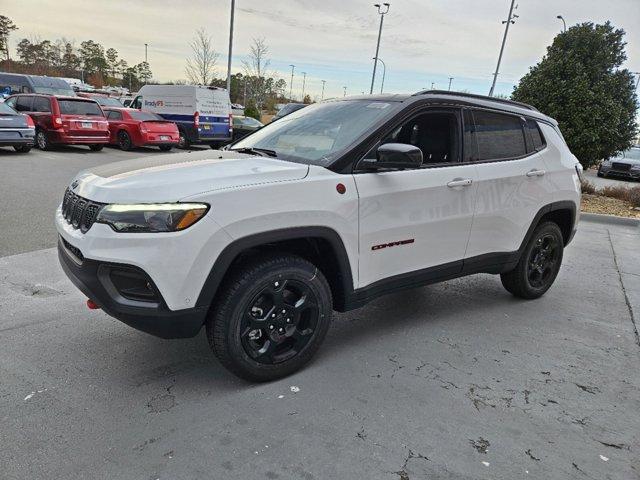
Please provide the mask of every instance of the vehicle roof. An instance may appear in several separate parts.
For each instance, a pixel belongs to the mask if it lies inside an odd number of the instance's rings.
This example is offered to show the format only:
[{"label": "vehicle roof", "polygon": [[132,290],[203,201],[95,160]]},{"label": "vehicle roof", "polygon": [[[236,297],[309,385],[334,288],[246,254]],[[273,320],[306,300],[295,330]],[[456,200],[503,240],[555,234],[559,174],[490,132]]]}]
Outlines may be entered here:
[{"label": "vehicle roof", "polygon": [[55,98],[59,100],[66,100],[81,101],[97,103],[95,100],[85,97],[66,95],[47,94],[39,93],[21,93],[17,94],[12,94],[11,97],[26,96],[33,96],[49,98]]},{"label": "vehicle roof", "polygon": [[71,91],[71,87],[68,82],[67,82],[61,78],[55,77],[44,76],[25,74],[14,73],[4,72],[0,72],[0,75],[5,75],[9,76],[18,77],[28,78],[32,82],[34,86],[50,87],[51,86],[62,87],[66,87]]},{"label": "vehicle roof", "polygon": [[426,90],[411,94],[386,94],[364,95],[344,97],[334,100],[362,100],[392,102],[410,103],[421,100],[428,100],[444,104],[451,102],[464,105],[484,107],[536,118],[555,124],[557,123],[554,119],[540,112],[533,106],[511,100],[474,94],[437,90]]}]

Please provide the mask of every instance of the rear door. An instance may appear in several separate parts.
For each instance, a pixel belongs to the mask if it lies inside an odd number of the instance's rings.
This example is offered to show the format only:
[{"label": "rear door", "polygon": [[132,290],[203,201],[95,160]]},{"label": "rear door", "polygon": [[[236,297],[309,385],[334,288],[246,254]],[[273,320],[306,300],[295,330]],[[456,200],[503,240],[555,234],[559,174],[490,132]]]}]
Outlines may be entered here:
[{"label": "rear door", "polygon": [[34,96],[32,105],[30,115],[36,124],[43,128],[47,129],[51,127],[51,102],[50,98],[42,96]]},{"label": "rear door", "polygon": [[[477,175],[475,164],[463,164],[462,138],[463,125],[459,109],[426,109],[399,126],[382,143],[407,143],[421,148],[425,162],[422,168],[410,170],[356,172],[354,176],[359,194],[359,220],[360,242],[359,286],[364,287],[386,278],[405,274],[441,276],[455,274],[461,271],[473,217]],[[376,157],[370,152],[367,157]]]},{"label": "rear door", "polygon": [[475,213],[466,258],[473,261],[476,256],[499,253],[508,253],[517,251],[538,211],[545,205],[553,202],[553,191],[546,175],[546,167],[541,150],[532,147],[530,138],[525,130],[526,120],[518,115],[475,108],[471,113],[474,123],[474,128],[471,134],[477,148],[476,157],[469,159],[477,165],[478,177],[478,187]]}]

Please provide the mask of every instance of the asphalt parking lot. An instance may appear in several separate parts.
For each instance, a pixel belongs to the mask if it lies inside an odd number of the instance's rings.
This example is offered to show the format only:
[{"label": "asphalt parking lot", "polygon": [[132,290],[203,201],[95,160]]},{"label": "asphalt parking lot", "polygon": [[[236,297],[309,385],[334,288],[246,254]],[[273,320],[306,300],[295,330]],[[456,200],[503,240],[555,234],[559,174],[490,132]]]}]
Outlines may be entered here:
[{"label": "asphalt parking lot", "polygon": [[[44,210],[30,228],[22,217],[2,218],[0,245],[0,432],[0,478],[252,479],[579,479],[640,479],[640,347],[635,323],[640,319],[640,228],[582,221],[554,287],[541,299],[527,302],[515,299],[504,291],[497,276],[479,275],[383,297],[361,309],[336,316],[327,340],[309,367],[284,380],[266,384],[249,384],[227,373],[212,356],[203,334],[191,339],[166,341],[138,332],[83,304],[85,299],[66,278],[57,263],[53,226],[47,226],[65,185],[78,169],[128,154],[112,150],[85,155],[66,151],[19,156],[0,154],[5,170],[0,190],[5,207],[24,188],[26,207]],[[13,165],[17,160],[27,162],[28,169]],[[7,232],[12,223],[25,231]]]}]

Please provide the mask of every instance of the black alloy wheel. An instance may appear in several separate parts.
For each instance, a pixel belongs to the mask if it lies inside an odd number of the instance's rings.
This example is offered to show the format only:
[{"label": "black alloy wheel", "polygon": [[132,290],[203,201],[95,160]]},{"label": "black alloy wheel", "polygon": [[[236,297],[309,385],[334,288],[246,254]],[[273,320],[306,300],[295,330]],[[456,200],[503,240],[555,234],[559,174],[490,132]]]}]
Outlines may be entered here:
[{"label": "black alloy wheel", "polygon": [[548,283],[550,276],[554,274],[556,265],[559,258],[558,252],[562,248],[557,238],[549,233],[539,237],[530,253],[527,268],[527,275],[530,285],[535,288],[540,288]]},{"label": "black alloy wheel", "polygon": [[118,132],[118,144],[121,150],[126,151],[130,150],[132,147],[132,143],[130,135],[129,135],[126,131],[122,130]]}]

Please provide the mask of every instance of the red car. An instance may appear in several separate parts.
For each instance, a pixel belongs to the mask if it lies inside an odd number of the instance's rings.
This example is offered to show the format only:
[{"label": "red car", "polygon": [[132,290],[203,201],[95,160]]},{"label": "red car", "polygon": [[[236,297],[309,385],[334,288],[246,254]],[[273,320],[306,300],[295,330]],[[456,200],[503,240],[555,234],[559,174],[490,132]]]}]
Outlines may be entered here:
[{"label": "red car", "polygon": [[78,97],[37,94],[17,94],[9,97],[5,102],[16,111],[29,115],[35,124],[36,130],[36,145],[43,150],[47,150],[56,144],[79,145],[88,145],[93,151],[100,151],[109,141],[109,125],[100,106],[95,101]]},{"label": "red car", "polygon": [[118,145],[123,150],[129,150],[135,147],[148,146],[157,146],[163,151],[169,151],[173,146],[177,146],[179,141],[179,132],[175,123],[165,120],[157,114],[143,110],[124,108],[105,108],[110,130],[110,143]]}]

